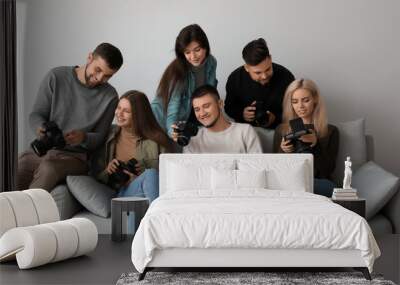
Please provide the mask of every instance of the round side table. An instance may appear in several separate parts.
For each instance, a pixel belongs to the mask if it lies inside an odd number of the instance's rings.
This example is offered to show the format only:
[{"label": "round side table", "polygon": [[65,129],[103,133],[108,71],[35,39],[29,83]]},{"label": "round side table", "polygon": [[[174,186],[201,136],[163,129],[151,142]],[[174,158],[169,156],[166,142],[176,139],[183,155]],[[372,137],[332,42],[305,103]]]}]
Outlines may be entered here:
[{"label": "round side table", "polygon": [[141,220],[144,216],[149,206],[149,199],[141,197],[122,197],[120,198],[113,198],[111,201],[111,207],[112,229],[112,236],[111,234],[112,241],[120,241],[124,240],[126,236],[122,234],[122,212],[135,212],[135,227],[136,231],[139,226]]}]

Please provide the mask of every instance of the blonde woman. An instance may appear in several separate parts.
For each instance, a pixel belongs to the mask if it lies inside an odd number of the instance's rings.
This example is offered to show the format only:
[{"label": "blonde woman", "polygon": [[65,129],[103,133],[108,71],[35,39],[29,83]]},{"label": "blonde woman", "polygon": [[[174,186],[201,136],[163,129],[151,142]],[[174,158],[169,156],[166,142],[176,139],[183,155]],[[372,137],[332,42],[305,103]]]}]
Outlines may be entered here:
[{"label": "blonde woman", "polygon": [[[286,90],[283,102],[283,123],[276,128],[274,139],[274,152],[294,153],[303,152],[308,152],[314,154],[314,193],[326,196],[331,197],[333,189],[335,185],[331,180],[331,175],[334,171],[338,151],[339,139],[339,133],[337,127],[327,123],[327,115],[324,103],[317,86],[313,81],[306,79],[297,79],[290,84]],[[297,140],[291,140],[285,139],[285,136],[291,132],[289,121],[297,118],[301,118],[308,132]]]}]

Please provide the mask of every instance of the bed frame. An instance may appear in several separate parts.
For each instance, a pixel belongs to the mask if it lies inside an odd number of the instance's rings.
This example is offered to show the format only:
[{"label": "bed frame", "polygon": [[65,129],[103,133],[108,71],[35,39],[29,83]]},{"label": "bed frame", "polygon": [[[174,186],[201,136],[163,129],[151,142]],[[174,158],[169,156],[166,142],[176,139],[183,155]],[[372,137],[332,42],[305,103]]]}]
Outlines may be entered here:
[{"label": "bed frame", "polygon": [[[362,272],[367,281],[372,279],[359,250],[339,250],[317,249],[248,249],[228,248],[218,249],[170,248],[168,249],[159,249],[155,250],[153,258],[149,263],[143,272],[139,276],[139,280],[143,280],[147,272],[156,268],[228,268],[237,269],[241,271],[252,268],[338,268],[349,267]],[[160,196],[166,191],[165,187],[167,179],[167,161],[173,160],[181,158],[181,154],[162,154],[160,157]],[[308,164],[310,180],[308,192],[312,192],[313,162],[312,155],[308,154],[290,154],[291,158],[302,159]],[[255,159],[266,155],[272,156],[283,155],[285,154],[218,154],[204,155],[203,153],[202,158],[211,160],[216,158],[231,157],[254,156]],[[198,159],[200,155],[185,155],[189,158]]]},{"label": "bed frame", "polygon": [[331,250],[309,249],[239,249],[235,248],[229,249],[191,249],[171,248],[173,249],[155,250],[153,259],[139,276],[139,280],[143,280],[147,272],[156,268],[184,268],[215,267],[234,268],[240,271],[246,271],[246,268],[294,268],[298,267],[303,268],[326,268],[349,267],[362,272],[367,281],[372,279],[359,250]]}]

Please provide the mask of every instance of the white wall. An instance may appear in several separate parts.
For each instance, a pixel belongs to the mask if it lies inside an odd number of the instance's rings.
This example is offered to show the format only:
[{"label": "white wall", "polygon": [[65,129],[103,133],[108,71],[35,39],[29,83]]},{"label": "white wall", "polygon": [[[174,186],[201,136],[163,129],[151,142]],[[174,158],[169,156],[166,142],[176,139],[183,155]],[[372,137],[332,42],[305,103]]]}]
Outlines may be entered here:
[{"label": "white wall", "polygon": [[40,80],[50,68],[61,65],[76,65],[83,64],[89,51],[99,43],[105,41],[113,43],[122,50],[125,61],[123,67],[110,81],[121,94],[130,89],[140,89],[153,99],[161,74],[174,55],[173,49],[176,36],[181,28],[192,23],[199,23],[208,35],[212,52],[218,60],[217,75],[221,94],[225,96],[226,78],[233,69],[242,64],[241,51],[246,42],[263,36],[268,42],[274,61],[285,65],[298,77],[309,77],[317,82],[327,102],[330,120],[334,123],[363,117],[367,118],[367,132],[373,135],[375,140],[375,160],[388,170],[400,176],[400,139],[399,122],[400,94],[397,82],[400,78],[400,16],[400,0],[338,0],[334,1],[310,0],[258,0],[205,0],[201,1],[175,0],[68,0],[17,0],[18,39],[19,137],[19,150],[26,149],[33,136],[28,127],[28,114],[31,109]]}]

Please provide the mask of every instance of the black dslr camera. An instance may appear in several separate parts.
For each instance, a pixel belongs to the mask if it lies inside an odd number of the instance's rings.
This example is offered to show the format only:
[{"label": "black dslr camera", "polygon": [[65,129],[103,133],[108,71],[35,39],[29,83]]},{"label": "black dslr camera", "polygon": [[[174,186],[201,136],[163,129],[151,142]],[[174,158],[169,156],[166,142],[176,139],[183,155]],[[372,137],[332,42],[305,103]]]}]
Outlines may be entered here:
[{"label": "black dslr camera", "polygon": [[187,146],[189,143],[192,136],[196,136],[198,132],[198,127],[194,124],[190,122],[183,121],[179,121],[175,123],[176,127],[177,128],[173,128],[178,135],[177,139],[177,143],[181,146]]},{"label": "black dslr camera", "polygon": [[65,147],[66,143],[62,132],[59,128],[55,122],[50,121],[43,123],[42,127],[44,128],[45,132],[43,137],[36,139],[31,143],[31,147],[38,156],[42,156],[46,154],[48,150],[54,148],[61,149]]},{"label": "black dslr camera", "polygon": [[263,101],[256,101],[255,108],[256,106],[255,115],[255,122],[261,127],[266,127],[268,124],[269,120],[269,116],[267,113],[268,110],[267,109],[265,106]]},{"label": "black dslr camera", "polygon": [[310,131],[306,129],[302,119],[301,118],[297,118],[289,121],[290,126],[292,130],[292,132],[284,136],[284,140],[290,140],[294,147],[294,152],[297,153],[312,153],[312,151],[311,144],[302,142],[299,138],[304,135],[310,133]]},{"label": "black dslr camera", "polygon": [[111,184],[115,185],[116,184],[123,186],[130,178],[131,177],[122,170],[125,170],[135,175],[139,175],[138,174],[135,167],[138,162],[135,158],[132,158],[125,163],[119,160],[118,159],[119,164],[116,171],[109,176]]}]

